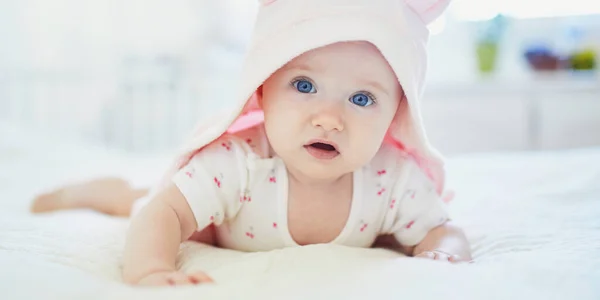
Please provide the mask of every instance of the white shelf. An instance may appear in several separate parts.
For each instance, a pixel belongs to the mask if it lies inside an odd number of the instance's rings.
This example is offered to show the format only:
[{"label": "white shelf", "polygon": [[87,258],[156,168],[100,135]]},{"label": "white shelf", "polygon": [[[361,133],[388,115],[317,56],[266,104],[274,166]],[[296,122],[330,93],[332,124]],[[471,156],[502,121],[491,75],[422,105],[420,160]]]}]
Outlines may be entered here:
[{"label": "white shelf", "polygon": [[478,93],[535,93],[548,91],[557,92],[596,92],[600,93],[600,74],[592,73],[579,73],[563,72],[543,74],[545,73],[533,74],[528,78],[523,79],[519,78],[512,79],[508,78],[489,77],[471,81],[441,82],[432,82],[427,85],[425,93],[425,98],[451,94],[456,95],[472,95]]},{"label": "white shelf", "polygon": [[556,76],[540,76],[525,81],[492,79],[470,82],[440,84],[429,87],[422,105],[423,114],[425,125],[432,143],[445,153],[455,153],[479,151],[515,151],[561,149],[594,146],[600,146],[600,79],[590,76],[584,77]]}]

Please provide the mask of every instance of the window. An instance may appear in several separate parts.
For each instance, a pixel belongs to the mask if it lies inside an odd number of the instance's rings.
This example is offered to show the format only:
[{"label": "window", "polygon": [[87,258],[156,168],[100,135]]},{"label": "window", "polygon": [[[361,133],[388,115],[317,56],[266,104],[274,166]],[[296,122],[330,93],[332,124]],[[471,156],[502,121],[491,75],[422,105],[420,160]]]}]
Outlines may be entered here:
[{"label": "window", "polygon": [[450,10],[450,14],[457,19],[463,21],[474,21],[491,19],[498,14],[503,14],[515,18],[530,18],[553,17],[596,14],[600,14],[600,1],[579,0],[559,1],[537,0],[455,0]]}]

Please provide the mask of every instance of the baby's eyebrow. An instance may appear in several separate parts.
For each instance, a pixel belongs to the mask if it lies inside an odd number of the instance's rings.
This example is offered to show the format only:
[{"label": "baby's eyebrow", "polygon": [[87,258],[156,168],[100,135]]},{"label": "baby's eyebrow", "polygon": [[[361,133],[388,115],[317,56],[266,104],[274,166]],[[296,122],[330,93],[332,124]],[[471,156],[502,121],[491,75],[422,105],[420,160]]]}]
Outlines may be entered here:
[{"label": "baby's eyebrow", "polygon": [[370,86],[384,93],[389,96],[389,93],[379,82],[370,80],[362,80],[361,82],[367,86]]},{"label": "baby's eyebrow", "polygon": [[283,67],[283,70],[288,70],[295,69],[303,71],[308,71],[306,72],[315,71],[307,65],[303,64],[290,64]]}]

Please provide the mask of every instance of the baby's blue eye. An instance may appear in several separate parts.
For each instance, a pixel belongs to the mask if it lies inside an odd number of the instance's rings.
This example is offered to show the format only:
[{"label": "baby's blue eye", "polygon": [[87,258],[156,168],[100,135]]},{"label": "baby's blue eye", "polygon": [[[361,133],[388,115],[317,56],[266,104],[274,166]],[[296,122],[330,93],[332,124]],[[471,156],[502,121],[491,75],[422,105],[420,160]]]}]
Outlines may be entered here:
[{"label": "baby's blue eye", "polygon": [[293,82],[294,87],[300,92],[303,93],[316,93],[316,90],[311,82],[308,81],[303,79],[301,79]]},{"label": "baby's blue eye", "polygon": [[356,105],[364,107],[374,104],[373,98],[369,96],[364,93],[359,93],[354,95],[350,98],[350,102],[351,102]]}]

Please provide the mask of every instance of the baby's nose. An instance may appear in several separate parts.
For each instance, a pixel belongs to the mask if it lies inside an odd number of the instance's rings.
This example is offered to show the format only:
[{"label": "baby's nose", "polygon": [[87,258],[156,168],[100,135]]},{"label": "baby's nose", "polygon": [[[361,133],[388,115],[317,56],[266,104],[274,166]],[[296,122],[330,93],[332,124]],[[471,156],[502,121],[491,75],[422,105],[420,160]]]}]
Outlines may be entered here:
[{"label": "baby's nose", "polygon": [[312,119],[312,125],[321,129],[328,132],[331,131],[344,131],[344,124],[341,109],[335,107],[331,107],[326,109],[321,110],[314,115]]}]

